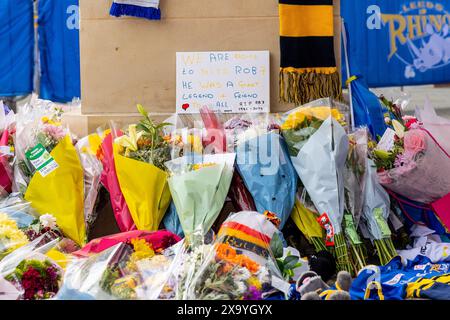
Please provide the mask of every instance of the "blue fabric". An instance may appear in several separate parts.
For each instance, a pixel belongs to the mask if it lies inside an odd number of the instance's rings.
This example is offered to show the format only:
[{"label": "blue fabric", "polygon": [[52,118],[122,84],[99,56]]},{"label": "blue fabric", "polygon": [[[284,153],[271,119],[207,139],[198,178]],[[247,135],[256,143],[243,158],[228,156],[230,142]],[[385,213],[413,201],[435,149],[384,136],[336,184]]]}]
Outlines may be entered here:
[{"label": "blue fabric", "polygon": [[[375,281],[381,284],[383,297],[387,300],[401,300],[405,298],[406,294],[406,289],[409,284],[425,279],[446,275],[450,273],[450,263],[432,263],[430,259],[424,256],[417,256],[414,260],[410,261],[404,266],[401,261],[400,257],[395,258],[385,266],[370,268],[367,267],[360,271],[357,278],[353,282],[350,291],[351,299],[358,300],[364,299],[365,293],[368,283]],[[446,286],[446,290],[442,290],[443,286],[437,284],[434,288],[430,288],[424,292],[429,298],[438,299],[444,299],[448,297],[450,289],[449,285]],[[370,293],[369,300],[379,300],[377,290],[373,289]]]},{"label": "blue fabric", "polygon": [[159,8],[158,9],[151,7],[143,7],[134,5],[118,3],[113,2],[110,11],[110,15],[118,17],[123,16],[130,16],[148,19],[149,20],[161,20],[161,12]]},{"label": "blue fabric", "polygon": [[39,31],[39,41],[41,72],[40,97],[49,100],[63,103],[72,101],[76,97],[80,97],[80,64],[78,0],[39,0],[38,15]]},{"label": "blue fabric", "polygon": [[173,201],[171,201],[170,205],[167,210],[164,218],[163,221],[166,230],[167,230],[177,235],[181,238],[184,238],[184,233],[182,229],[181,223],[178,215]]},{"label": "blue fabric", "polygon": [[[364,78],[364,85],[371,87],[377,87],[411,85],[443,83],[450,83],[450,33],[446,32],[445,14],[450,10],[450,0],[411,1],[403,0],[342,0],[340,5],[341,14],[347,25],[350,41],[356,45],[350,48],[350,60],[360,67],[360,73]],[[416,3],[427,4],[432,3],[432,7],[422,8]],[[346,64],[342,62],[343,70]],[[418,20],[418,25],[413,23]]]},{"label": "blue fabric", "polygon": [[[438,235],[446,237],[450,236],[447,231],[434,212],[430,209],[425,210],[417,207],[426,207],[426,205],[418,202],[407,199],[399,195],[396,195],[400,201],[399,202],[399,206],[404,210],[399,210],[399,213],[404,217],[406,229],[410,230],[414,224],[425,224],[429,228],[435,231]],[[411,203],[412,205],[407,204]]]},{"label": "blue fabric", "polygon": [[[384,118],[385,110],[377,96],[370,91],[361,75],[357,59],[349,54],[353,49],[353,46],[359,47],[359,43],[354,40],[353,44],[346,29],[347,39],[347,44],[346,48],[342,48],[348,53],[350,76],[347,73],[346,65],[344,60],[342,74],[344,79],[343,83],[346,83],[347,79],[355,75],[357,78],[349,83],[351,87],[353,110],[353,114],[355,127],[359,127],[363,126],[368,128],[373,138],[382,137],[387,127]],[[347,23],[345,23],[346,28],[347,30]]]},{"label": "blue fabric", "polygon": [[[281,221],[280,230],[281,230],[291,214],[295,201],[298,180],[296,172],[291,162],[287,148],[283,138],[277,133],[272,132],[248,140],[244,143],[238,146],[236,150],[237,156],[237,168],[246,186],[253,198],[258,212],[263,213],[267,210],[276,214]],[[267,169],[267,173],[263,172]]]},{"label": "blue fabric", "polygon": [[33,91],[34,55],[34,40],[33,17],[33,2],[29,0],[2,0],[0,3],[0,96],[16,96],[27,95]]}]

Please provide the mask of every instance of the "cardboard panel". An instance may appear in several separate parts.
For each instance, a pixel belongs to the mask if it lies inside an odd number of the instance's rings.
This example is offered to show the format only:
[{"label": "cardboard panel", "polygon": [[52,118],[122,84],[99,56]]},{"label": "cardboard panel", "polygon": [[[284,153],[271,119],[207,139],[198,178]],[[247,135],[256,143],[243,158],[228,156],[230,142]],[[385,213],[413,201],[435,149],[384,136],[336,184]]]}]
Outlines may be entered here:
[{"label": "cardboard panel", "polygon": [[155,24],[149,28],[146,21],[136,20],[83,20],[81,32],[81,54],[83,113],[108,112],[128,112],[134,110],[134,105],[139,102],[147,106],[153,112],[173,112],[175,101],[175,52],[180,51],[269,50],[271,54],[272,102],[272,110],[279,110],[278,95],[279,43],[277,16],[268,18],[234,19],[225,18],[217,19],[176,19]]},{"label": "cardboard panel", "polygon": [[[106,1],[80,0],[81,22],[80,38],[81,44],[82,114],[121,113],[135,113],[135,103],[142,103],[153,113],[166,113],[175,111],[175,56],[176,51],[269,50],[271,55],[271,112],[282,112],[292,107],[278,103],[279,45],[279,21],[276,0],[229,0],[225,1],[213,0],[161,0],[161,4],[166,16],[162,21],[150,21],[142,19],[109,17],[110,0]],[[335,30],[338,35],[340,23],[335,9]],[[339,54],[339,37],[336,37],[336,50]]]}]

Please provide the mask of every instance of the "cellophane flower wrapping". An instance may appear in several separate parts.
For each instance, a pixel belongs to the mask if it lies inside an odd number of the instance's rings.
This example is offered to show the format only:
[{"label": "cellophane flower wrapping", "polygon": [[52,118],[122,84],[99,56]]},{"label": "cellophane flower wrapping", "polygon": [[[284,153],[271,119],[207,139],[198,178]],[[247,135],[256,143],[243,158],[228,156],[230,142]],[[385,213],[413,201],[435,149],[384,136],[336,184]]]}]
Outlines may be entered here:
[{"label": "cellophane flower wrapping", "polygon": [[[101,182],[108,192],[115,219],[118,227],[121,232],[125,232],[133,230],[136,230],[136,226],[134,222],[119,183],[116,170],[114,158],[114,150],[113,145],[114,137],[110,130],[105,130],[100,127],[97,131],[99,135],[102,139],[100,147],[97,154],[98,159],[101,161],[103,169],[101,176]],[[121,131],[116,131],[115,136],[123,134]]]},{"label": "cellophane flower wrapping", "polygon": [[444,149],[450,155],[450,120],[443,117],[437,115],[435,110],[432,106],[428,98],[422,108],[416,107],[415,115],[418,119],[423,125],[423,127],[427,129]]},{"label": "cellophane flower wrapping", "polygon": [[253,199],[257,211],[261,213],[269,211],[276,215],[280,220],[280,229],[282,229],[290,215],[294,205],[297,188],[297,175],[290,159],[287,147],[283,138],[279,132],[279,128],[271,118],[267,116],[254,117],[251,121],[249,120],[237,122],[239,119],[231,119],[227,127],[230,128],[234,127],[234,136],[231,136],[235,144],[236,162],[237,171],[244,181],[246,188],[250,193]]},{"label": "cellophane flower wrapping", "polygon": [[96,132],[79,140],[75,146],[78,152],[83,169],[84,175],[84,214],[87,231],[93,225],[97,218],[95,208],[100,187],[103,168],[101,161],[97,157],[97,153],[100,147],[101,141],[101,137]]},{"label": "cellophane flower wrapping", "polygon": [[372,240],[380,240],[386,238],[390,238],[391,234],[387,221],[390,213],[390,200],[389,195],[378,181],[375,164],[372,160],[368,159],[368,163],[367,167],[368,171],[366,177],[364,197],[364,202],[362,214],[362,218],[364,221],[370,234]]},{"label": "cellophane flower wrapping", "polygon": [[218,216],[226,199],[234,171],[235,153],[216,154],[212,154],[188,156],[184,156],[165,163],[170,175],[168,181],[173,200],[185,235],[187,236],[193,233],[196,229],[201,228],[205,234],[211,227]]},{"label": "cellophane flower wrapping", "polygon": [[194,300],[261,300],[267,295],[277,291],[274,287],[273,277],[282,278],[271,251],[270,245],[273,235],[279,231],[273,224],[262,215],[256,212],[240,212],[229,216],[222,226],[216,239],[211,246],[209,252],[203,256],[203,260],[186,291],[186,298]]},{"label": "cellophane flower wrapping", "polygon": [[9,110],[3,105],[2,101],[0,101],[0,198],[5,197],[12,192],[13,176],[13,166],[15,150],[14,149],[15,121],[15,115],[13,111]]},{"label": "cellophane flower wrapping", "polygon": [[[164,122],[173,124],[169,125],[164,128],[165,135],[170,138],[169,142],[171,147],[171,158],[174,159],[185,156],[190,157],[195,157],[202,154],[204,150],[202,141],[203,133],[201,129],[195,128],[182,127],[183,125],[180,119],[176,116],[172,116]],[[184,233],[175,204],[172,200],[167,210],[163,220],[164,226],[166,229],[184,238]]]},{"label": "cellophane flower wrapping", "polygon": [[283,135],[286,139],[293,164],[301,180],[319,213],[327,213],[336,234],[340,233],[344,210],[344,171],[345,163],[348,152],[348,138],[344,129],[339,122],[345,119],[338,109],[333,108],[329,99],[321,99],[304,106],[295,109],[284,115],[281,127]]},{"label": "cellophane flower wrapping", "polygon": [[37,219],[38,215],[32,208],[30,203],[24,200],[19,193],[13,193],[6,198],[0,201],[0,213],[6,214],[10,220],[14,220],[17,225],[19,229],[27,228]]},{"label": "cellophane flower wrapping", "polygon": [[139,237],[140,230],[116,235],[117,240],[127,240],[108,247],[108,239],[104,239],[105,249],[93,254],[87,255],[76,253],[79,258],[75,259],[68,265],[61,290],[56,298],[63,300],[67,299],[84,300],[122,300],[157,299],[160,295],[169,294],[173,291],[170,287],[167,291],[164,286],[167,273],[172,262],[173,256],[171,252],[165,252],[174,241],[167,242],[157,234],[162,232],[161,237],[165,237],[168,232],[160,231],[153,233],[144,232]]},{"label": "cellophane flower wrapping", "polygon": [[45,101],[32,99],[32,102],[21,108],[18,114],[16,129],[16,143],[15,186],[24,196],[25,200],[29,201],[34,209],[41,215],[49,213],[56,218],[58,226],[65,235],[73,240],[79,245],[83,245],[86,240],[86,230],[84,214],[84,180],[83,168],[71,135],[68,129],[60,123],[61,111],[52,103]]},{"label": "cellophane flower wrapping", "polygon": [[405,132],[404,139],[404,144],[405,152],[397,156],[394,168],[378,172],[379,180],[383,186],[407,198],[423,203],[430,203],[440,199],[450,192],[450,159],[428,132],[419,127]]},{"label": "cellophane flower wrapping", "polygon": [[168,174],[166,172],[165,162],[170,160],[170,146],[168,142],[164,137],[162,128],[166,125],[165,123],[157,124],[152,121],[142,106],[137,106],[143,118],[139,123],[128,126],[121,136],[114,133],[118,131],[113,128],[114,140],[114,159],[117,176],[120,187],[134,222],[138,230],[148,230],[153,231],[158,230],[159,226],[170,203],[170,192],[167,181]]},{"label": "cellophane flower wrapping", "polygon": [[[56,295],[59,289],[63,273],[63,269],[47,255],[55,248],[60,239],[47,239],[47,235],[45,234],[29,243],[19,248],[0,261],[0,296],[7,294],[6,299],[34,300],[51,299]],[[17,290],[14,297],[13,287]]]}]

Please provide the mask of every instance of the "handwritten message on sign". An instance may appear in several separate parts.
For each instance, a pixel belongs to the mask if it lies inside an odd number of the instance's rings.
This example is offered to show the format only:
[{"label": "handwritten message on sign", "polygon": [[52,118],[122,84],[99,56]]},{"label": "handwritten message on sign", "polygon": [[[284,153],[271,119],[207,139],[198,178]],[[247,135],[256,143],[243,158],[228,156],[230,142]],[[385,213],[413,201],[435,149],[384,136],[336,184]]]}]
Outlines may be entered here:
[{"label": "handwritten message on sign", "polygon": [[225,113],[253,113],[270,112],[270,68],[269,51],[237,51],[233,52],[177,52],[177,113],[182,114],[198,113],[200,108],[206,105],[212,110]]}]

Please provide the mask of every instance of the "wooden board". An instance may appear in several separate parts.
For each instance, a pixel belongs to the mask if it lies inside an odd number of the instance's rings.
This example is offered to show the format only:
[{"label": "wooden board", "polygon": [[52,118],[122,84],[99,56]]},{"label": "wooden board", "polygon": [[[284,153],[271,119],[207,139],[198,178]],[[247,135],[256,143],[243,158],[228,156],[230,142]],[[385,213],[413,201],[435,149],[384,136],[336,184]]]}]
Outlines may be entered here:
[{"label": "wooden board", "polygon": [[[80,22],[82,97],[82,114],[135,113],[135,103],[141,103],[154,113],[167,113],[175,111],[175,55],[177,51],[210,51],[269,50],[271,59],[271,100],[272,112],[289,110],[292,106],[280,104],[278,100],[279,42],[279,25],[277,0],[160,0],[164,19],[160,21],[151,21],[126,17],[118,18],[109,16],[110,0],[80,0]],[[337,16],[334,25],[339,26]]]}]

